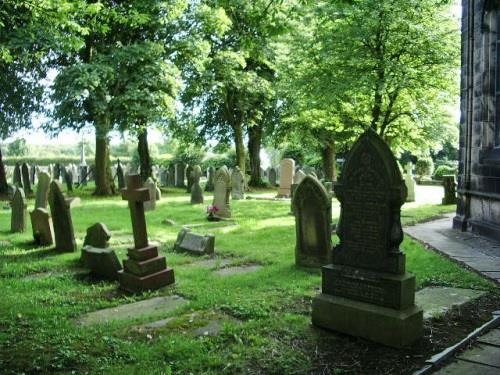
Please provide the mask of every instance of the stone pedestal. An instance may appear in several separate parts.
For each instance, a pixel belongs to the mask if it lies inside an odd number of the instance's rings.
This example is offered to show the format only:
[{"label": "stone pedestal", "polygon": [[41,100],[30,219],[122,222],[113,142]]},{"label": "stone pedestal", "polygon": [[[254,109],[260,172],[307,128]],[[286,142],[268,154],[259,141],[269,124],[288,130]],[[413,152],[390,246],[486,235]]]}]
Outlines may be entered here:
[{"label": "stone pedestal", "polygon": [[120,286],[122,289],[130,292],[140,292],[148,290],[155,290],[169,285],[175,283],[174,271],[170,268],[167,268],[165,256],[158,256],[158,247],[150,245],[142,249],[128,249],[128,259],[123,261],[124,270],[119,272]]}]

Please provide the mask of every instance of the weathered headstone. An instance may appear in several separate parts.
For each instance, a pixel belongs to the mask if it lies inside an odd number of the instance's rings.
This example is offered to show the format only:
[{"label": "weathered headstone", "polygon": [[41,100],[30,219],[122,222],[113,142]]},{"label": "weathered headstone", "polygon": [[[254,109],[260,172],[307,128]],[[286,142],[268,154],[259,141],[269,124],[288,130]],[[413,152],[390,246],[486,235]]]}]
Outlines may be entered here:
[{"label": "weathered headstone", "polygon": [[151,177],[149,177],[144,184],[144,187],[148,189],[150,198],[149,200],[144,202],[144,210],[147,211],[151,211],[155,210],[156,206],[156,185],[154,181]]},{"label": "weathered headstone", "polygon": [[64,180],[66,184],[67,190],[67,191],[72,192],[73,190],[73,173],[71,169],[69,168],[65,168],[64,171]]},{"label": "weathered headstone", "polygon": [[214,178],[216,171],[215,167],[211,166],[207,169],[207,180],[205,188],[205,191],[210,192],[212,192],[214,189]]},{"label": "weathered headstone", "polygon": [[216,173],[214,179],[214,194],[212,206],[216,207],[217,211],[214,216],[222,218],[227,218],[231,217],[230,204],[231,183],[230,176],[229,172],[226,166],[222,166]]},{"label": "weathered headstone", "polygon": [[25,194],[29,195],[33,193],[32,187],[31,186],[30,173],[30,169],[28,164],[27,163],[23,163],[21,167],[21,171],[23,183],[23,189],[25,193]]},{"label": "weathered headstone", "polygon": [[444,196],[442,200],[442,204],[445,205],[451,204],[455,204],[457,203],[456,192],[456,183],[455,176],[453,175],[444,175],[442,181],[444,189]]},{"label": "weathered headstone", "polygon": [[176,242],[174,246],[174,250],[179,251],[186,251],[194,254],[205,255],[214,253],[215,236],[211,235],[203,235],[192,233],[190,229],[184,227],[179,233]]},{"label": "weathered headstone", "polygon": [[407,195],[406,202],[414,202],[415,200],[415,187],[416,183],[412,173],[413,165],[410,161],[406,165],[406,172],[405,177],[404,179],[407,190]]},{"label": "weathered headstone", "polygon": [[200,180],[202,173],[201,169],[199,165],[195,165],[193,168],[192,174],[192,178],[191,197],[191,204],[199,204],[204,202],[203,191],[200,185]]},{"label": "weathered headstone", "polygon": [[101,223],[96,223],[87,229],[86,234],[84,241],[83,246],[87,245],[98,248],[108,248],[109,244],[109,240],[111,237],[111,233],[105,224]]},{"label": "weathered headstone", "polygon": [[161,167],[159,171],[160,181],[160,186],[163,187],[167,186],[168,172],[167,168]]},{"label": "weathered headstone", "polygon": [[275,168],[271,167],[268,170],[268,177],[269,183],[271,187],[275,187],[277,184],[277,173]]},{"label": "weathered headstone", "polygon": [[35,203],[35,208],[47,208],[49,189],[51,178],[48,173],[42,171],[38,173],[38,183],[36,192]]},{"label": "weathered headstone", "polygon": [[177,163],[176,165],[175,163],[175,177],[176,175],[175,181],[176,185],[175,186],[179,188],[186,188],[185,181],[186,168],[185,164],[181,163]]},{"label": "weathered headstone", "polygon": [[130,209],[134,239],[134,248],[128,249],[128,259],[123,261],[124,270],[119,273],[120,285],[122,289],[132,292],[137,292],[156,289],[175,283],[174,270],[167,268],[165,256],[158,256],[158,247],[148,243],[148,239],[144,209],[144,202],[150,200],[149,190],[141,187],[139,175],[129,175],[127,178],[127,189],[122,190],[122,198],[128,200],[128,204]]},{"label": "weathered headstone", "polygon": [[35,164],[32,164],[30,167],[30,179],[31,185],[35,185],[36,181],[37,167]]},{"label": "weathered headstone", "polygon": [[120,160],[118,158],[116,170],[116,175],[118,184],[118,188],[121,189],[125,188],[125,184],[124,173]]},{"label": "weathered headstone", "polygon": [[291,193],[291,187],[293,180],[295,168],[295,161],[292,159],[283,159],[280,164],[280,186],[278,192],[278,197],[290,197]]},{"label": "weathered headstone", "polygon": [[83,186],[87,185],[89,171],[87,165],[80,165],[79,168],[79,184],[83,185]]},{"label": "weathered headstone", "polygon": [[233,200],[240,200],[245,198],[245,181],[243,173],[238,166],[236,166],[231,175],[231,182],[232,186],[231,195]]},{"label": "weathered headstone", "polygon": [[53,244],[54,234],[52,220],[47,210],[39,207],[30,212],[30,216],[35,244],[42,246],[47,246]]},{"label": "weathered headstone", "polygon": [[388,346],[401,347],[413,344],[422,334],[422,310],[415,305],[415,276],[405,272],[405,255],[398,249],[403,237],[400,219],[400,209],[406,199],[406,188],[396,161],[388,146],[372,129],[366,131],[354,145],[345,162],[340,181],[334,187],[336,195],[341,204],[341,214],[337,228],[340,244],[333,249],[333,263],[322,268],[322,293],[313,299],[312,321],[315,325],[378,342]]},{"label": "weathered headstone", "polygon": [[13,178],[13,185],[17,187],[23,188],[23,182],[22,178],[21,167],[19,163],[17,161],[14,167]]},{"label": "weathered headstone", "polygon": [[61,165],[58,163],[57,162],[54,166],[53,173],[53,179],[59,181],[61,176]]},{"label": "weathered headstone", "polygon": [[189,165],[188,165],[186,169],[187,187],[186,193],[191,193],[191,189],[193,182],[193,178],[192,174],[193,170],[193,166]]},{"label": "weathered headstone", "polygon": [[[294,193],[295,191],[298,186],[306,176],[306,175],[300,168],[299,170],[295,172],[292,185],[291,186],[291,196],[293,199]],[[293,203],[292,205],[292,213],[293,211]]]},{"label": "weathered headstone", "polygon": [[156,201],[160,201],[161,199],[161,191],[159,187],[157,186],[156,185],[155,192],[155,197]]},{"label": "weathered headstone", "polygon": [[63,194],[61,185],[57,180],[53,180],[50,185],[49,196],[49,202],[52,219],[55,238],[55,247],[57,251],[64,252],[71,252],[76,251],[76,245],[70,207],[71,209],[71,199],[66,199]]},{"label": "weathered headstone", "polygon": [[11,203],[11,232],[15,233],[22,232],[26,231],[27,213],[27,205],[25,196],[23,188],[17,187],[14,193]]},{"label": "weathered headstone", "polygon": [[315,178],[311,176],[305,176],[297,188],[292,201],[293,205],[293,210],[296,220],[296,236],[295,259],[296,265],[310,267],[320,267],[331,263],[331,220],[332,214],[331,207],[331,197],[320,182]]},{"label": "weathered headstone", "polygon": [[172,164],[170,164],[168,170],[167,186],[172,187],[174,187],[176,184],[176,179],[175,166]]}]

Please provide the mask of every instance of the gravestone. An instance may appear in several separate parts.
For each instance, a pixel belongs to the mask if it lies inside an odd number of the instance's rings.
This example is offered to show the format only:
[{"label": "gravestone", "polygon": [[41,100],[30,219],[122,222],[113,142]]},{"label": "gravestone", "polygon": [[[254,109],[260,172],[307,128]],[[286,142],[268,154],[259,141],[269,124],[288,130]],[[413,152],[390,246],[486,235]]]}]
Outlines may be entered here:
[{"label": "gravestone", "polygon": [[27,163],[23,163],[21,167],[21,171],[23,184],[23,189],[25,193],[25,194],[30,195],[33,193],[30,177],[30,169],[28,164]]},{"label": "gravestone", "polygon": [[179,233],[176,242],[174,246],[174,250],[179,251],[186,251],[194,254],[203,255],[209,255],[214,253],[215,236],[211,235],[203,235],[192,233],[190,229],[184,227]]},{"label": "gravestone", "polygon": [[232,188],[231,191],[231,195],[233,200],[238,200],[245,199],[245,181],[243,173],[237,165],[233,171],[232,170],[231,177],[231,184]]},{"label": "gravestone", "polygon": [[158,255],[158,246],[150,245],[148,241],[146,222],[144,210],[144,202],[150,200],[149,190],[141,187],[139,175],[129,175],[127,178],[127,189],[122,189],[122,198],[128,201],[129,208],[131,213],[132,226],[134,238],[134,248],[128,248],[128,259],[123,261],[124,270],[119,273],[120,287],[125,290],[132,292],[138,292],[157,289],[175,283],[174,271],[167,267],[165,257]]},{"label": "gravestone", "polygon": [[181,163],[177,163],[176,165],[175,163],[175,186],[179,188],[186,188],[185,181],[186,168],[185,164]]},{"label": "gravestone", "polygon": [[85,186],[87,185],[89,171],[87,165],[80,165],[79,168],[79,183],[80,185]]},{"label": "gravestone", "polygon": [[35,200],[35,208],[47,208],[49,189],[51,178],[48,173],[42,171],[38,173],[38,182]]},{"label": "gravestone", "polygon": [[30,167],[30,181],[33,186],[36,182],[36,176],[38,167],[34,164],[33,163]]},{"label": "gravestone", "polygon": [[296,223],[296,235],[295,262],[297,266],[314,267],[320,267],[331,263],[331,220],[332,214],[331,197],[321,183],[315,178],[311,176],[307,176],[302,179],[295,192],[292,202],[293,211],[295,215]]},{"label": "gravestone", "polygon": [[84,246],[88,245],[97,248],[109,248],[109,240],[111,237],[111,233],[105,224],[101,223],[96,223],[87,229],[86,234],[83,245]]},{"label": "gravestone", "polygon": [[[295,191],[298,186],[306,176],[306,174],[300,169],[295,172],[292,185],[291,186],[291,198],[293,198],[294,194]],[[293,203],[292,205],[292,212],[293,210]]]},{"label": "gravestone", "polygon": [[58,163],[56,163],[53,170],[53,179],[59,181],[61,176],[61,165]]},{"label": "gravestone", "polygon": [[72,220],[71,215],[71,199],[66,199],[63,194],[61,185],[57,180],[53,180],[50,185],[49,196],[49,202],[55,238],[55,249],[60,252],[71,252],[76,251],[76,245]]},{"label": "gravestone", "polygon": [[72,192],[73,190],[73,174],[72,170],[68,167],[69,168],[64,169],[64,180],[66,184],[67,190],[68,192]]},{"label": "gravestone", "polygon": [[156,185],[155,192],[155,197],[156,201],[160,201],[161,199],[161,191],[159,187],[157,186]]},{"label": "gravestone", "polygon": [[205,187],[205,191],[210,192],[212,192],[214,189],[214,178],[216,171],[215,167],[212,166],[207,169],[207,182]]},{"label": "gravestone", "polygon": [[388,146],[373,130],[369,129],[354,144],[346,159],[340,180],[334,187],[336,195],[341,204],[341,212],[337,230],[340,244],[333,249],[333,263],[322,268],[322,293],[313,299],[312,320],[314,325],[356,336],[362,337],[388,346],[399,347],[410,345],[422,336],[422,310],[415,305],[415,276],[405,271],[405,255],[398,249],[403,237],[400,218],[400,209],[406,199],[406,188],[396,161]]},{"label": "gravestone", "polygon": [[118,184],[118,188],[121,189],[125,188],[125,184],[124,173],[120,160],[118,159],[117,163],[116,174]]},{"label": "gravestone", "polygon": [[26,230],[27,214],[27,205],[25,196],[23,188],[17,187],[14,193],[11,203],[11,232],[14,233],[24,232]]},{"label": "gravestone", "polygon": [[186,169],[187,187],[186,193],[191,193],[191,189],[193,182],[193,178],[192,174],[193,170],[193,166],[189,165],[188,165]]},{"label": "gravestone", "polygon": [[172,187],[174,187],[176,184],[176,179],[175,166],[172,164],[171,163],[168,169],[168,173],[167,186]]},{"label": "gravestone", "polygon": [[200,204],[204,202],[203,191],[200,185],[200,180],[202,173],[201,169],[199,165],[195,165],[193,168],[192,175],[191,199],[191,204]]},{"label": "gravestone", "polygon": [[42,246],[48,246],[53,244],[54,234],[52,220],[47,210],[44,208],[39,207],[30,212],[30,216],[35,244]]},{"label": "gravestone", "polygon": [[406,165],[405,183],[407,190],[407,195],[406,202],[414,202],[415,200],[415,187],[416,183],[412,173],[413,165],[410,161]]},{"label": "gravestone", "polygon": [[443,178],[442,182],[444,189],[444,196],[442,200],[442,204],[444,205],[455,204],[457,203],[456,192],[456,183],[455,176],[453,175],[444,175]]},{"label": "gravestone", "polygon": [[160,186],[163,187],[167,186],[168,175],[168,171],[166,168],[162,167],[159,171],[160,179]]},{"label": "gravestone", "polygon": [[213,215],[220,218],[227,218],[231,217],[230,204],[231,183],[230,176],[229,172],[226,166],[224,166],[218,169],[214,177],[214,193],[212,206],[216,206],[217,212]]},{"label": "gravestone", "polygon": [[271,167],[268,170],[268,178],[270,186],[273,187],[277,186],[277,173],[275,168]]},{"label": "gravestone", "polygon": [[291,193],[291,187],[293,180],[295,168],[295,161],[292,159],[283,159],[280,164],[280,186],[278,192],[278,197],[290,197]]},{"label": "gravestone", "polygon": [[13,178],[13,185],[17,187],[23,188],[24,187],[23,184],[21,168],[20,164],[17,161],[14,167]]},{"label": "gravestone", "polygon": [[151,211],[155,210],[156,206],[156,185],[154,181],[151,177],[149,177],[144,184],[144,187],[148,189],[150,198],[149,200],[144,202],[144,210],[147,211]]}]

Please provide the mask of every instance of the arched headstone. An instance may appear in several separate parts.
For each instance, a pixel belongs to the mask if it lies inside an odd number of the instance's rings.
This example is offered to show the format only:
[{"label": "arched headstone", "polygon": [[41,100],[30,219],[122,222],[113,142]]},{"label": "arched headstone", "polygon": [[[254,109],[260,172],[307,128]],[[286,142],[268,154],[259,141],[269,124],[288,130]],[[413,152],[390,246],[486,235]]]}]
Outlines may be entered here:
[{"label": "arched headstone", "polygon": [[212,206],[216,207],[217,211],[214,215],[218,217],[225,218],[231,217],[230,204],[231,181],[229,172],[226,166],[222,166],[216,173],[214,179],[214,194]]},{"label": "arched headstone", "polygon": [[191,204],[199,204],[204,202],[203,191],[200,185],[200,180],[202,173],[201,169],[199,165],[195,165],[193,168],[192,175],[193,180],[191,190]]},{"label": "arched headstone", "polygon": [[231,177],[231,184],[232,188],[231,191],[231,195],[233,200],[240,200],[245,198],[245,181],[243,173],[237,165],[233,171],[232,170]]},{"label": "arched headstone", "polygon": [[25,195],[23,188],[18,187],[15,191],[11,203],[11,232],[15,233],[22,232],[26,231],[27,213],[27,205]]},{"label": "arched headstone", "polygon": [[23,184],[23,189],[25,193],[25,194],[29,195],[33,193],[30,177],[30,168],[28,164],[27,163],[23,163],[21,167],[21,171]]},{"label": "arched headstone", "polygon": [[280,164],[280,186],[278,192],[278,197],[290,197],[291,193],[291,187],[293,180],[295,168],[295,161],[292,159],[283,159]]}]

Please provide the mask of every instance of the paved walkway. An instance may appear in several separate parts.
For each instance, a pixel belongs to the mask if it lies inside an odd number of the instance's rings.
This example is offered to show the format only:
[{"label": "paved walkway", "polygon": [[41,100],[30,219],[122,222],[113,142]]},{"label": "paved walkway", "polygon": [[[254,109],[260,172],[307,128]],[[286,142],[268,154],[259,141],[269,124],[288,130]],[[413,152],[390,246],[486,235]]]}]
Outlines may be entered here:
[{"label": "paved walkway", "polygon": [[[453,214],[451,214],[442,219],[403,228],[405,233],[444,254],[453,260],[466,265],[475,271],[495,281],[500,284],[500,243],[488,239],[471,233],[466,233],[451,229]],[[435,373],[441,375],[500,375],[500,329],[496,328],[478,338],[470,348],[458,354],[453,361]]]}]

